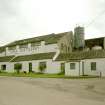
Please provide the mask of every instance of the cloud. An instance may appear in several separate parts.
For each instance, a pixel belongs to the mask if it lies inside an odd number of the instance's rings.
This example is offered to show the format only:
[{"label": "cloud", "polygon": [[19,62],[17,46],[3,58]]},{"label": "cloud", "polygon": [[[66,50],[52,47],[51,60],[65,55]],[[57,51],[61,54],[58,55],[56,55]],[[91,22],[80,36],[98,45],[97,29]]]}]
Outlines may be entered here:
[{"label": "cloud", "polygon": [[14,31],[13,28],[14,28],[13,24],[15,24],[16,18],[18,15],[18,10],[20,2],[20,0],[18,0],[18,3],[17,0],[0,0],[0,44],[4,44],[10,40],[11,40],[13,36],[10,36],[11,34],[10,30],[11,31],[13,32]]},{"label": "cloud", "polygon": [[11,16],[17,16],[15,15],[19,12],[18,11],[20,0],[18,0],[18,3],[17,0],[0,0],[0,18],[7,18]]},{"label": "cloud", "polygon": [[[100,37],[104,36],[105,38],[105,30],[104,32],[105,28],[105,23],[104,25],[105,19],[105,7],[104,9],[105,5],[105,0],[98,0],[96,3],[96,0],[92,0],[92,2],[90,2],[90,9],[91,7],[90,16],[90,20],[89,25],[86,30],[88,35],[85,37],[89,38],[87,37],[91,38],[98,37],[102,36]],[[90,37],[89,35],[90,33]]]},{"label": "cloud", "polygon": [[[0,0],[0,44],[2,45],[7,44],[7,43],[12,41],[17,40],[24,38],[34,37],[40,35],[44,35],[50,33],[54,33],[68,31],[73,30],[77,23],[78,24],[86,26],[88,24],[99,14],[104,10],[105,5],[105,1],[103,0],[58,0]],[[103,13],[100,17],[96,18],[96,20],[88,27],[86,27],[86,38],[97,37],[99,36],[96,36],[104,33],[105,24],[104,23],[105,19],[105,15]]]}]

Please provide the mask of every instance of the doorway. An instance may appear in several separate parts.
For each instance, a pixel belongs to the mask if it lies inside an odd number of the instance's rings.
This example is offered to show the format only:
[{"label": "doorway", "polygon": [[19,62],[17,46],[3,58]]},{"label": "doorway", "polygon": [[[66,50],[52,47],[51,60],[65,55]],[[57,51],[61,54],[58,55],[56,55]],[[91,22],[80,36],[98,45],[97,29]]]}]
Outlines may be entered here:
[{"label": "doorway", "polygon": [[84,76],[85,75],[84,72],[84,62],[82,62],[82,75]]},{"label": "doorway", "polygon": [[32,63],[30,61],[29,66],[29,72],[32,72]]},{"label": "doorway", "polygon": [[61,63],[61,73],[65,74],[65,63]]}]

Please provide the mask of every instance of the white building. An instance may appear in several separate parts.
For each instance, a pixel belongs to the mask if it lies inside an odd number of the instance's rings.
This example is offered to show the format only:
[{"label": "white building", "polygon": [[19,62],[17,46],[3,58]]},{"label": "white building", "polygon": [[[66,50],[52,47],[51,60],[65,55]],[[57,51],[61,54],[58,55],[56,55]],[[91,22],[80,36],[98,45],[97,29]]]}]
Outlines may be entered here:
[{"label": "white building", "polygon": [[68,37],[71,37],[72,33],[73,32],[64,32],[66,33],[53,34],[42,36],[37,37],[33,38],[27,39],[16,41],[13,42],[0,48],[0,70],[6,71],[9,72],[14,72],[15,68],[15,66],[17,63],[21,64],[22,68],[21,69],[22,73],[23,71],[30,72],[40,72],[39,67],[42,65],[46,66],[45,67],[44,73],[61,73],[60,62],[54,62],[55,58],[58,56],[61,51],[60,46],[61,41],[60,41],[62,38],[69,39]]},{"label": "white building", "polygon": [[[84,40],[84,28],[82,27],[76,27],[75,30],[76,35],[73,36],[73,31],[55,34],[46,35],[32,38],[21,40],[15,41],[11,43],[4,46],[0,47],[0,70],[10,72],[14,72],[16,68],[15,69],[15,65],[19,63],[21,66],[21,72],[25,72],[23,71],[30,72],[41,72],[42,66],[44,67],[44,73],[65,73],[66,76],[75,76],[88,75],[105,76],[105,39],[104,37],[92,39]],[[79,39],[78,44],[77,41],[76,43],[77,39]]]},{"label": "white building", "polygon": [[95,76],[105,76],[105,50],[93,50],[89,51],[81,51],[75,52],[68,54],[59,54],[59,55],[56,60],[57,61],[65,61],[65,75],[68,76],[88,76],[86,75]]}]

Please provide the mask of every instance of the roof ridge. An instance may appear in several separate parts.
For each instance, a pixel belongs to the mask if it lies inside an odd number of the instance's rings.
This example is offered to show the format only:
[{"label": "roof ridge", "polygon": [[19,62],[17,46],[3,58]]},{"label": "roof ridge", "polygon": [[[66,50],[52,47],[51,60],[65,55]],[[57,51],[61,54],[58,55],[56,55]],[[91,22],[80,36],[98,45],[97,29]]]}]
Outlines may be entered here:
[{"label": "roof ridge", "polygon": [[57,34],[54,33],[46,35],[38,36],[30,38],[23,39],[21,40],[17,40],[10,43],[4,46],[12,46],[17,44],[18,42],[19,45],[30,42],[31,43],[32,42],[36,42],[45,41],[49,43],[47,44],[52,43],[57,43],[57,40],[61,37],[68,33],[69,32],[64,32],[60,33],[55,33]]}]

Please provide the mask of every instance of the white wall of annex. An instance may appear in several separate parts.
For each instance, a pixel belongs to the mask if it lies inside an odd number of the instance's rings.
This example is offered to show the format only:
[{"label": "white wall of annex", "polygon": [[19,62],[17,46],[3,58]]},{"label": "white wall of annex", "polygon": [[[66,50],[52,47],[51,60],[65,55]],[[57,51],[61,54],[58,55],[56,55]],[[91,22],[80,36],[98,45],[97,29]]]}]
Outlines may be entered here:
[{"label": "white wall of annex", "polygon": [[[85,67],[84,65],[85,69],[85,74],[90,75],[98,75],[99,76],[101,72],[102,76],[105,76],[105,58],[98,58],[96,59],[86,59],[85,62]],[[94,71],[91,70],[91,62],[96,62],[96,70]]]},{"label": "white wall of annex", "polygon": [[[37,46],[39,47],[33,50],[31,50],[31,46],[28,46],[28,47],[25,51],[23,50],[24,51],[20,50],[17,46],[16,49],[17,47],[16,51],[10,51],[12,50],[9,51],[7,47],[6,50],[6,56],[15,55],[26,55],[40,53],[44,53],[53,52],[57,52],[59,49],[57,44],[47,44],[49,45],[45,45]],[[0,54],[0,55],[4,55],[2,54]]]},{"label": "white wall of annex", "polygon": [[[65,66],[65,75],[68,76],[79,76],[80,74],[80,66],[79,62],[67,62]],[[70,63],[75,63],[75,69],[72,69],[71,71],[70,67]]]},{"label": "white wall of annex", "polygon": [[6,65],[6,72],[14,72],[14,67],[13,63],[5,62],[0,62],[0,68],[1,70],[1,65]]},{"label": "white wall of annex", "polygon": [[[47,59],[43,60],[39,60],[27,61],[15,62],[9,63],[7,62],[2,64],[6,64],[7,66],[7,71],[12,71],[10,72],[14,71],[14,64],[19,63],[23,64],[22,65],[22,70],[20,71],[24,71],[29,72],[29,63],[32,63],[32,70],[36,72],[39,72],[39,62],[46,62],[47,68],[45,69],[45,73],[50,73],[48,74],[55,73],[59,73],[61,71],[60,66],[60,62],[55,62],[51,60],[53,59]],[[1,63],[0,62],[0,64],[1,64]]]}]

